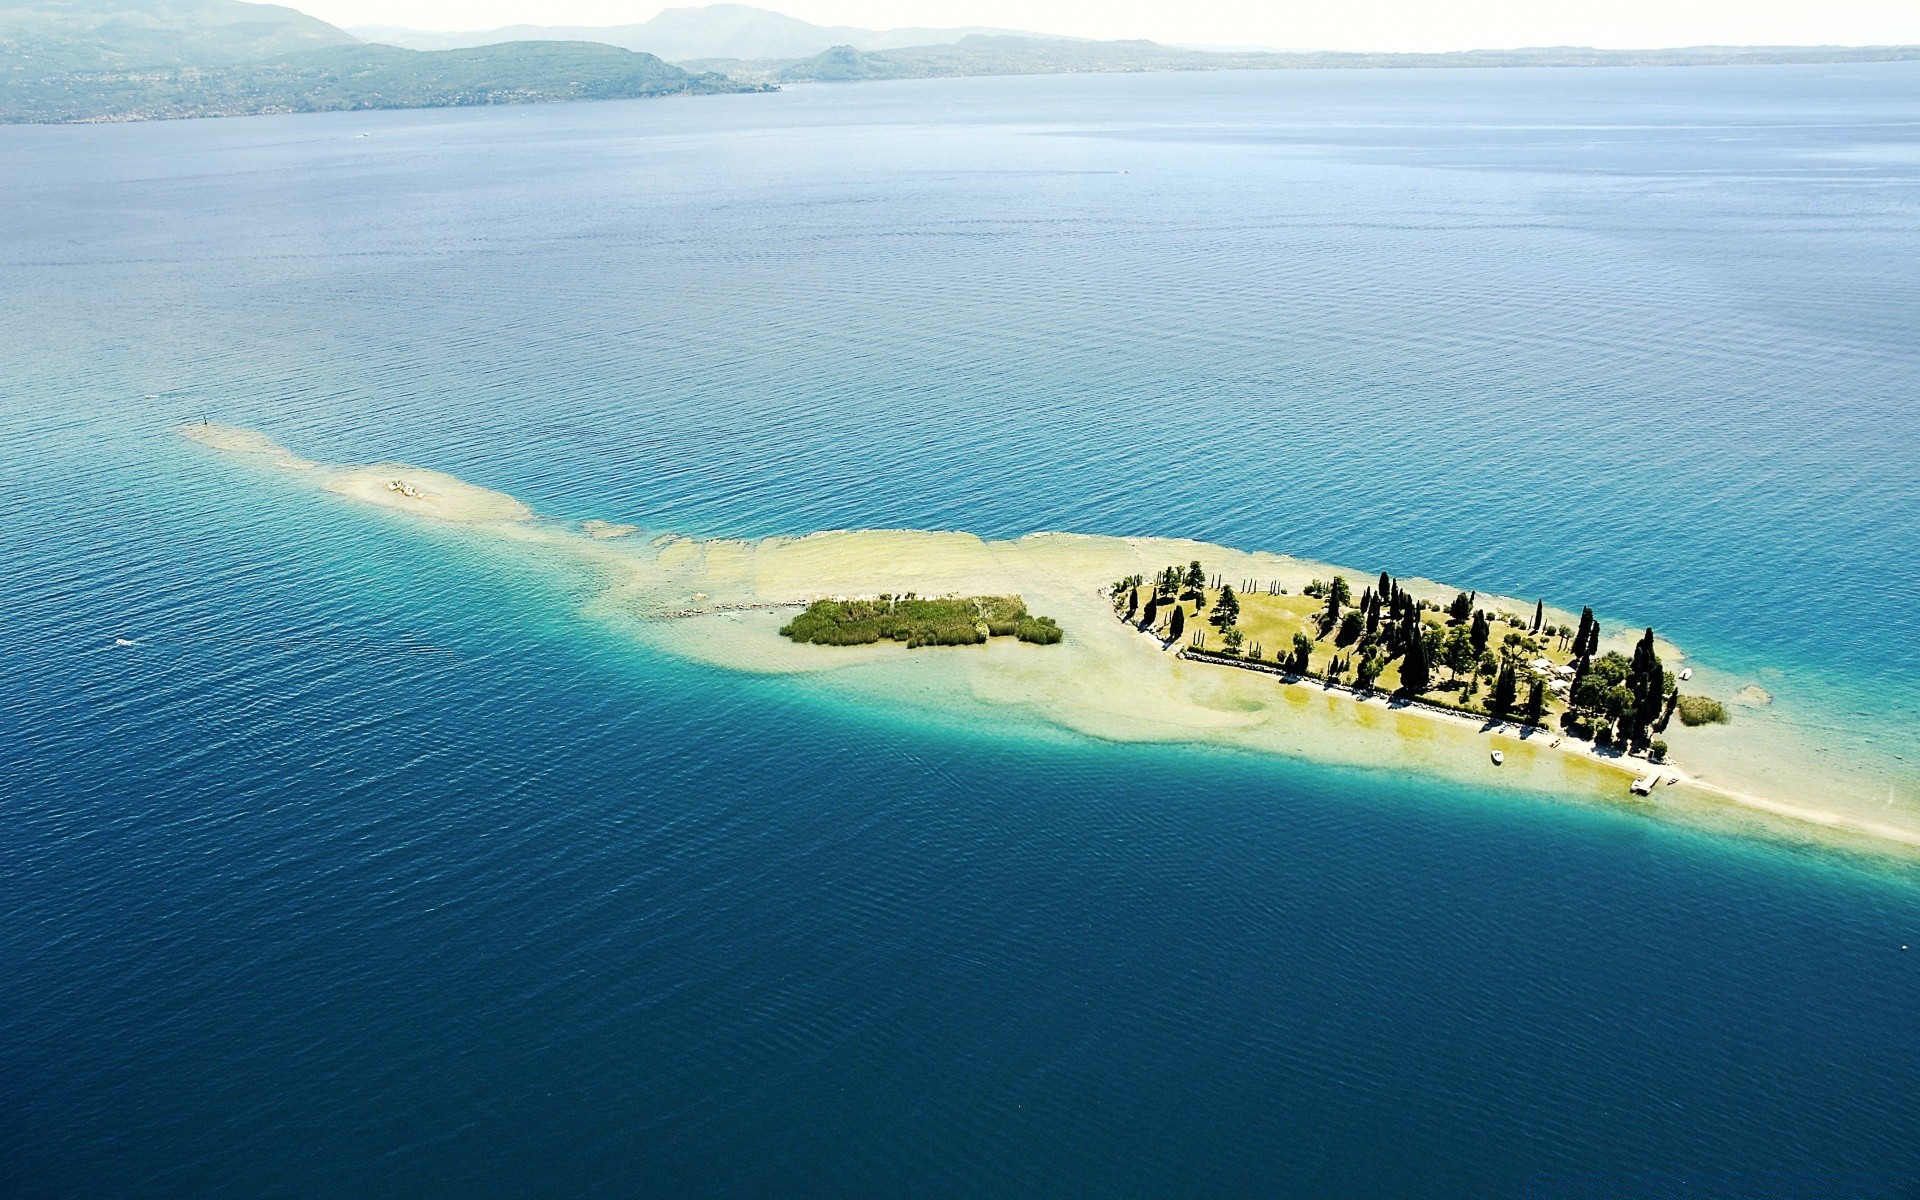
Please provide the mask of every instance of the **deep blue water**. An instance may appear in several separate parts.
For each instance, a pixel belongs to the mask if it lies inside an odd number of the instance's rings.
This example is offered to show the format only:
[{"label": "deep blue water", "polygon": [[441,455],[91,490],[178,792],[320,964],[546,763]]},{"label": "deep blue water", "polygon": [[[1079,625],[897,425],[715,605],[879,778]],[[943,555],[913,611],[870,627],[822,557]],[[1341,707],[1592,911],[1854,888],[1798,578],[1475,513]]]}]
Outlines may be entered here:
[{"label": "deep blue water", "polygon": [[[1780,665],[1770,684],[1809,721],[1854,719],[1870,752],[1901,754],[1920,719],[1920,495],[1920,67],[1323,73],[953,81],[632,104],[0,131],[0,1192],[10,1195],[1916,1195],[1920,1152],[1920,890],[1910,872],[1668,827],[1626,814],[1299,763],[953,728],[657,658],[580,618],[572,581],[237,470],[167,432],[192,415],[258,426],[320,459],[403,457],[518,494],[544,512],[735,536],[871,525],[1189,535],[1626,608],[1723,663]],[[1839,604],[1856,619],[1815,635],[1812,616]]]}]

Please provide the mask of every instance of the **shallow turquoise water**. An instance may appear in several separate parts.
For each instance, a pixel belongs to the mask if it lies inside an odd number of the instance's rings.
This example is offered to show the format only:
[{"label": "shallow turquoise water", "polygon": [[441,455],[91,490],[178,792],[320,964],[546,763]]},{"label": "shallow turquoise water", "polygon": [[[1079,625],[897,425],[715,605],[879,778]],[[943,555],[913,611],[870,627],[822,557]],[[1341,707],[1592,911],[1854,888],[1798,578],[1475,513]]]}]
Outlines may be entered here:
[{"label": "shallow turquoise water", "polygon": [[[1418,72],[957,81],[636,104],[0,131],[0,491],[1,703],[0,1182],[10,1194],[974,1194],[1681,1195],[1687,1171],[1728,1193],[1903,1195],[1920,1168],[1914,994],[1920,894],[1905,873],[1662,827],[1624,814],[1246,756],[1103,746],[896,718],[805,691],[660,660],[582,620],[570,580],[232,468],[167,433],[204,412],[342,462],[404,456],[522,496],[542,512],[733,536],[869,525],[1187,535],[1624,608],[1733,670],[1758,670],[1796,718],[1897,765],[1916,725],[1920,342],[1920,69],[1902,65],[1740,71]],[[1808,614],[1838,603],[1857,620],[1815,639]]]}]

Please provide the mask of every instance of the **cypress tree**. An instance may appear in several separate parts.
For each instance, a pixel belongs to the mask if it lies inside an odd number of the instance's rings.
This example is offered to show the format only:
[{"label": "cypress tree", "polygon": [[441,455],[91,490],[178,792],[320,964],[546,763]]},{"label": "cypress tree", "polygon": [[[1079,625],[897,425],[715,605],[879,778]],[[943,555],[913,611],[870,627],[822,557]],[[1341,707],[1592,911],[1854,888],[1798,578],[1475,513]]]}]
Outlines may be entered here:
[{"label": "cypress tree", "polygon": [[1583,607],[1578,628],[1573,638],[1572,653],[1576,658],[1588,657],[1590,653],[1587,649],[1587,639],[1595,624],[1591,608]]},{"label": "cypress tree", "polygon": [[1663,712],[1653,727],[1653,732],[1657,734],[1664,732],[1668,726],[1676,709],[1680,694],[1677,685],[1668,692]]},{"label": "cypress tree", "polygon": [[1483,611],[1474,611],[1470,635],[1471,646],[1476,655],[1483,653],[1486,649],[1490,636],[1490,626]]},{"label": "cypress tree", "polygon": [[1516,699],[1517,683],[1514,671],[1511,665],[1506,665],[1501,668],[1494,685],[1489,701],[1489,711],[1497,716],[1504,717],[1511,709]]},{"label": "cypress tree", "polygon": [[1659,717],[1663,699],[1664,671],[1654,645],[1654,630],[1647,628],[1642,639],[1636,646],[1626,686],[1634,699],[1622,716],[1622,730],[1633,749],[1644,749],[1649,739],[1648,730]]},{"label": "cypress tree", "polygon": [[1541,631],[1544,621],[1544,609],[1543,598],[1536,600],[1536,611],[1534,615],[1531,632],[1537,634]]},{"label": "cypress tree", "polygon": [[1149,598],[1141,617],[1140,628],[1149,630],[1154,624],[1160,602],[1158,595]]},{"label": "cypress tree", "polygon": [[1526,709],[1526,720],[1528,724],[1538,726],[1542,724],[1546,706],[1547,685],[1544,679],[1535,678],[1531,684]]},{"label": "cypress tree", "polygon": [[1130,589],[1125,619],[1132,622],[1138,611],[1139,605],[1139,590],[1137,585]]},{"label": "cypress tree", "polygon": [[1409,639],[1405,659],[1401,671],[1403,692],[1411,696],[1417,696],[1426,691],[1430,682],[1430,671],[1423,639],[1416,634]]},{"label": "cypress tree", "polygon": [[1169,641],[1179,640],[1183,632],[1185,620],[1183,608],[1176,606],[1172,612],[1169,624]]}]

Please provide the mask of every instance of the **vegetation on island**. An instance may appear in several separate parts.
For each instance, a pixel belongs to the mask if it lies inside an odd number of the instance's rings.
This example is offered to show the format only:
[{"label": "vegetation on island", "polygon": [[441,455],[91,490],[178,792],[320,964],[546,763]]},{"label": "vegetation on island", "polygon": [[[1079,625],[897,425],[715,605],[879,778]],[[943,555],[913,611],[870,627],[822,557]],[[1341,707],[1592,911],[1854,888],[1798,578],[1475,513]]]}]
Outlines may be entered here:
[{"label": "vegetation on island", "polygon": [[1576,735],[1663,760],[1668,747],[1659,737],[1676,715],[1689,726],[1728,719],[1724,706],[1706,697],[1681,695],[1677,678],[1662,665],[1653,629],[1646,629],[1627,653],[1600,650],[1603,629],[1588,607],[1573,625],[1550,621],[1542,600],[1528,614],[1484,604],[1476,592],[1459,592],[1445,605],[1416,597],[1386,572],[1356,594],[1345,576],[1312,580],[1295,596],[1274,582],[1210,580],[1201,563],[1116,581],[1109,590],[1118,617],[1173,644],[1185,637],[1190,657],[1262,665],[1275,672],[1367,692],[1383,692],[1487,718],[1540,727],[1557,725]]},{"label": "vegetation on island", "polygon": [[921,598],[911,593],[900,596],[883,595],[874,599],[816,600],[779,631],[796,642],[829,645],[861,645],[887,640],[903,642],[909,647],[984,644],[990,637],[1011,636],[1028,643],[1048,645],[1062,641],[1063,632],[1053,618],[1030,614],[1020,596]]}]

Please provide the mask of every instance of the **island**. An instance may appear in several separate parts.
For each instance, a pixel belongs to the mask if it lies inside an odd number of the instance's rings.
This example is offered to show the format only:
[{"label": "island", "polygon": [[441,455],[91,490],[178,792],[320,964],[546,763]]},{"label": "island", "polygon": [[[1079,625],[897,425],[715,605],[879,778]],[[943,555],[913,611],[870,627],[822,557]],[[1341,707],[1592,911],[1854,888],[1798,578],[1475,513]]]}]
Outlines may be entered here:
[{"label": "island", "polygon": [[1920,775],[1908,762],[1834,754],[1832,730],[1777,701],[1765,663],[1738,672],[1695,660],[1640,622],[1438,583],[1183,539],[1044,533],[992,541],[965,532],[897,529],[837,530],[756,538],[700,538],[665,531],[642,515],[567,521],[542,516],[511,496],[444,473],[400,463],[328,464],[306,459],[258,432],[204,421],[178,428],[183,437],[256,473],[248,486],[259,495],[322,491],[381,519],[432,532],[420,545],[458,541],[464,570],[498,557],[517,576],[552,573],[581,621],[679,658],[728,671],[831,681],[831,694],[862,705],[1024,738],[1046,729],[1111,743],[1173,743],[1303,759],[1380,780],[1447,779],[1470,788],[1629,806],[1650,818],[1876,854],[1920,855]]}]

